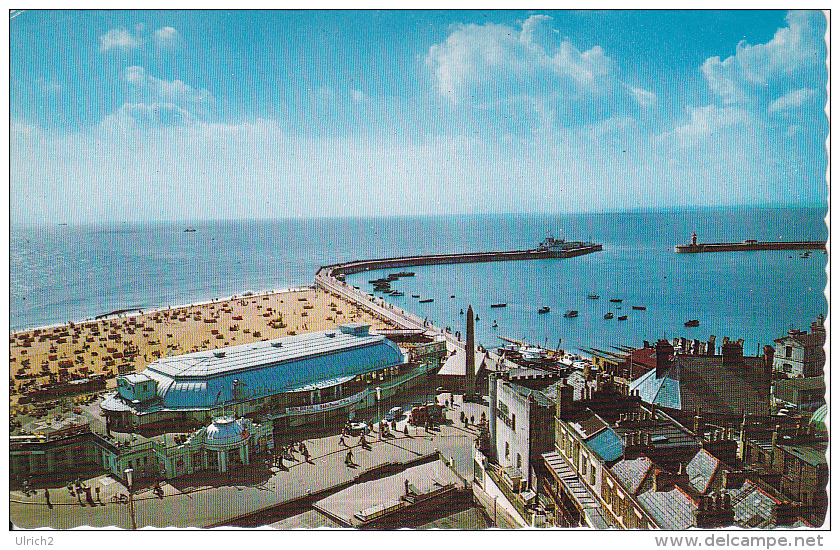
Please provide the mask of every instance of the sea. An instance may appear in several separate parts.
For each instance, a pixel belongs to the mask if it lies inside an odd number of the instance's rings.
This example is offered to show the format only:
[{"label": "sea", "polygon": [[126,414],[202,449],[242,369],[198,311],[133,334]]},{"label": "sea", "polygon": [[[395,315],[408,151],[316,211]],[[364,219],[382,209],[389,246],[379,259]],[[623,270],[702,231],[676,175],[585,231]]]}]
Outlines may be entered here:
[{"label": "sea", "polygon": [[[603,251],[573,258],[411,267],[416,276],[402,278],[391,286],[406,295],[387,299],[439,327],[464,332],[468,305],[474,308],[476,342],[490,349],[504,343],[502,337],[569,351],[594,348],[610,351],[612,346],[635,346],[664,337],[744,339],[747,355],[787,333],[790,328],[805,329],[829,308],[825,296],[827,255],[817,250],[804,259],[801,251],[770,251],[676,254],[672,248],[697,234],[699,242],[818,240],[827,239],[826,209],[746,207],[612,213],[494,215],[196,222],[184,223],[12,226],[10,230],[10,328],[12,332],[94,318],[114,311],[163,308],[255,292],[309,286],[319,266],[352,260],[421,254],[532,249],[548,236],[603,244]],[[372,293],[370,281],[397,270],[363,272],[347,277],[347,283]],[[699,320],[699,327],[684,327],[690,318]],[[578,310],[577,318],[563,317],[566,310]],[[551,308],[548,314],[537,313],[544,306]],[[504,302],[505,308],[489,307]]]}]

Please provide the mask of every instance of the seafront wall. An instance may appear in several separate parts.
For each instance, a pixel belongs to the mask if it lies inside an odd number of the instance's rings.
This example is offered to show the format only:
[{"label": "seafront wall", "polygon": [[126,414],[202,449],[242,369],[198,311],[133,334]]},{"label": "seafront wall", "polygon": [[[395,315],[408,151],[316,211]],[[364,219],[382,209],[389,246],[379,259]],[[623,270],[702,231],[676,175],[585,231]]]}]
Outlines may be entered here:
[{"label": "seafront wall", "polygon": [[750,251],[773,250],[826,250],[826,243],[821,241],[794,241],[792,242],[753,242],[731,243],[705,243],[678,245],[674,247],[675,252],[682,253],[719,252],[726,251]]},{"label": "seafront wall", "polygon": [[315,273],[315,286],[363,308],[403,329],[418,329],[434,333],[443,337],[454,345],[463,348],[464,344],[454,336],[406,311],[373,296],[347,285],[335,276],[373,270],[428,265],[445,265],[449,264],[560,258],[567,258],[592,253],[602,249],[601,245],[594,244],[557,251],[549,251],[536,249],[520,251],[486,252],[455,254],[424,255],[353,261],[340,264],[334,264],[322,267]]},{"label": "seafront wall", "polygon": [[601,245],[590,245],[557,251],[548,251],[536,249],[517,251],[485,252],[449,254],[436,254],[354,261],[322,267],[319,271],[329,270],[333,273],[351,274],[370,270],[430,265],[445,265],[459,263],[473,263],[503,261],[514,261],[538,259],[565,258],[588,254],[602,249]]}]

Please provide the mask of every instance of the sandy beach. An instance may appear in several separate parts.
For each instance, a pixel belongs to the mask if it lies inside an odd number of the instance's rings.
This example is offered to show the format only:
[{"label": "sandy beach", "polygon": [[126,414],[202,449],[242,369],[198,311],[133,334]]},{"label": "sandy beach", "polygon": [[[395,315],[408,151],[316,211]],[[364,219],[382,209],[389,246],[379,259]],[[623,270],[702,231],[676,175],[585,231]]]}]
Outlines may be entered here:
[{"label": "sandy beach", "polygon": [[140,313],[136,312],[105,319],[38,329],[12,334],[10,338],[10,399],[13,407],[24,392],[40,385],[83,378],[93,374],[105,374],[108,388],[115,387],[115,379],[122,372],[140,371],[150,363],[160,358],[333,328],[341,324],[355,322],[369,324],[375,329],[388,327],[386,323],[355,307],[342,299],[315,288],[234,297],[229,299]]}]

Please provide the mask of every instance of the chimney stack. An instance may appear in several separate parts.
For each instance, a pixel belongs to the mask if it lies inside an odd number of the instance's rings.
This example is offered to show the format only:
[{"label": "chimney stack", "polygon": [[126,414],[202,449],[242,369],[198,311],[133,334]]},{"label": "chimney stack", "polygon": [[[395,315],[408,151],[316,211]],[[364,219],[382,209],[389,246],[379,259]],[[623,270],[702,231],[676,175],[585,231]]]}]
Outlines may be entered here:
[{"label": "chimney stack", "polygon": [[765,345],[763,349],[764,355],[763,365],[766,373],[771,373],[773,365],[775,350],[775,348],[769,345]]},{"label": "chimney stack", "polygon": [[715,355],[715,342],[716,336],[714,335],[710,335],[707,348],[707,355],[711,356]]},{"label": "chimney stack", "polygon": [[671,357],[674,352],[674,348],[667,340],[661,339],[656,344],[655,350],[656,364],[656,372],[655,374],[657,378],[662,378],[670,367]]},{"label": "chimney stack", "polygon": [[722,347],[722,362],[724,367],[733,367],[743,363],[743,349],[740,344],[733,342],[725,342]]}]

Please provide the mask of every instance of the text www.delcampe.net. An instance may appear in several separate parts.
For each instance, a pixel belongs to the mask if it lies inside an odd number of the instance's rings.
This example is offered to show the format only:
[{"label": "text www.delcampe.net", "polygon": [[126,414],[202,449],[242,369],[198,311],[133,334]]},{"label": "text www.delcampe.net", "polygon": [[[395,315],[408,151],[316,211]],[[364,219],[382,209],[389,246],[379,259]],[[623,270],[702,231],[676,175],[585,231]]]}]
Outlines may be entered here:
[{"label": "text www.delcampe.net", "polygon": [[668,548],[675,547],[741,547],[769,549],[779,547],[824,547],[824,535],[807,536],[755,535],[725,534],[727,535],[691,536],[682,535],[672,536],[654,536],[656,546]]}]

